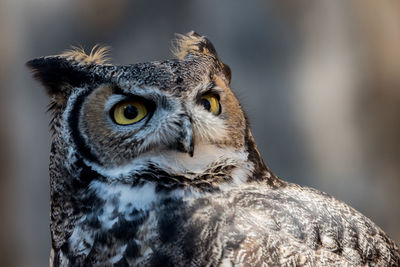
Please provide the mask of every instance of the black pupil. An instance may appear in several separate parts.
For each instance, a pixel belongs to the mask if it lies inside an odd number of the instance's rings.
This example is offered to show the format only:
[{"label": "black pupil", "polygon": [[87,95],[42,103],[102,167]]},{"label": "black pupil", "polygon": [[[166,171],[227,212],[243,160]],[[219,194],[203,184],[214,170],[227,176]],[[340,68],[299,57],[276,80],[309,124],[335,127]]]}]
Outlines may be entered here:
[{"label": "black pupil", "polygon": [[136,118],[138,114],[138,108],[133,105],[129,105],[124,108],[124,115],[127,119],[131,120]]},{"label": "black pupil", "polygon": [[202,99],[202,105],[203,105],[205,109],[209,111],[211,108],[211,102],[210,104],[209,100],[205,99]]}]

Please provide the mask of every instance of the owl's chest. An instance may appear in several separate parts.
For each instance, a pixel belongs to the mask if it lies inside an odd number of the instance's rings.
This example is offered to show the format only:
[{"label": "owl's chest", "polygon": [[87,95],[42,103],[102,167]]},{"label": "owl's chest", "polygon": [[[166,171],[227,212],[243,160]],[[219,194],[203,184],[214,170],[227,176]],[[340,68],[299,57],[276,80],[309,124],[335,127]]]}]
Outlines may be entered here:
[{"label": "owl's chest", "polygon": [[[112,186],[99,183],[91,184],[92,193],[95,192],[97,199],[96,203],[89,211],[76,220],[75,228],[68,240],[68,249],[64,255],[64,260],[75,265],[91,263],[112,264],[122,261],[132,265],[146,264],[150,261],[154,261],[154,253],[168,247],[179,247],[181,251],[185,242],[192,242],[188,236],[199,236],[199,230],[207,227],[208,222],[200,220],[201,213],[206,213],[207,201],[197,204],[197,208],[193,208],[193,203],[200,197],[182,191],[168,192],[156,192],[156,187],[150,183],[137,187],[121,185]],[[196,229],[192,226],[196,219]],[[182,250],[179,254],[185,254]]]}]

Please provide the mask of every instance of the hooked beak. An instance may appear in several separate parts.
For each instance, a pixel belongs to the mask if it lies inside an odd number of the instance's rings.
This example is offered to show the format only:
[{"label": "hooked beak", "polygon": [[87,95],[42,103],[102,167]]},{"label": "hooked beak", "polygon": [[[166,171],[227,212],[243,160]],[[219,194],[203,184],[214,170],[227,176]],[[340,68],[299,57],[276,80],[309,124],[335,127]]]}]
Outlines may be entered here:
[{"label": "hooked beak", "polygon": [[194,149],[194,143],[193,130],[191,121],[189,117],[185,118],[182,125],[182,129],[180,137],[179,137],[177,145],[178,145],[177,149],[181,152],[187,153],[192,157],[193,157]]}]

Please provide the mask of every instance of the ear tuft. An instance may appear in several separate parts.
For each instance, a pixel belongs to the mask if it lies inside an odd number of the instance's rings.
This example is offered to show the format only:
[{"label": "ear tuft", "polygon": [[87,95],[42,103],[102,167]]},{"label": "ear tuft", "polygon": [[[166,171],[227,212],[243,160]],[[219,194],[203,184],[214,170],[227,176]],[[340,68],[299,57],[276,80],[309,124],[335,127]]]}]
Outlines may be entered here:
[{"label": "ear tuft", "polygon": [[190,55],[201,56],[212,59],[216,63],[212,65],[221,73],[223,78],[229,86],[231,79],[231,71],[228,65],[224,64],[218,57],[217,53],[212,43],[205,37],[200,35],[193,31],[191,31],[185,35],[181,34],[176,34],[176,38],[173,42],[172,52],[178,59],[182,60]]},{"label": "ear tuft", "polygon": [[77,62],[80,63],[88,65],[93,64],[105,64],[109,62],[109,58],[108,55],[111,48],[107,46],[101,46],[97,44],[97,45],[94,46],[89,54],[88,55],[82,47],[80,47],[72,46],[71,49],[66,51],[58,56],[63,57],[69,60],[72,60]]},{"label": "ear tuft", "polygon": [[173,46],[172,51],[175,56],[179,59],[184,59],[188,54],[197,55],[201,55],[201,54],[212,57],[217,58],[217,54],[215,49],[212,43],[205,37],[200,35],[193,31],[191,31],[185,35],[181,34],[176,34],[176,38],[173,42]]},{"label": "ear tuft", "polygon": [[89,73],[82,68],[79,69],[69,61],[65,58],[58,56],[52,56],[48,57],[43,57],[34,59],[27,62],[26,66],[32,70],[34,78],[41,82],[46,89],[49,96],[62,95],[67,95],[71,87],[78,86],[87,81],[91,78]]}]

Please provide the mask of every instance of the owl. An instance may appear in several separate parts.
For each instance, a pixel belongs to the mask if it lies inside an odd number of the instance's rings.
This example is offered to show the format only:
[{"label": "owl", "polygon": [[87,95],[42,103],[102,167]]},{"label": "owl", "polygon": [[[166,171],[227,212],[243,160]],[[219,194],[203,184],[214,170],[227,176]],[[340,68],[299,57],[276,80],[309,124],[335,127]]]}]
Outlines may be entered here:
[{"label": "owl", "polygon": [[50,163],[51,211],[51,245],[50,266],[325,266],[357,266],[361,265],[382,266],[400,266],[400,251],[398,245],[370,220],[346,204],[320,191],[283,181],[271,172],[265,164],[258,150],[242,107],[230,87],[231,69],[219,59],[213,44],[205,37],[192,32],[177,36],[173,59],[122,66],[107,63],[105,48],[97,47],[89,54],[78,48],[59,55],[33,59],[27,63],[34,75],[45,87],[50,98],[52,139]]}]

